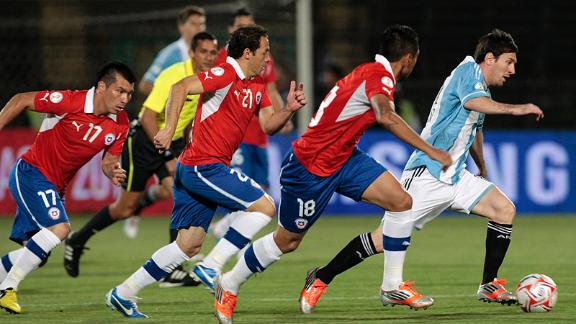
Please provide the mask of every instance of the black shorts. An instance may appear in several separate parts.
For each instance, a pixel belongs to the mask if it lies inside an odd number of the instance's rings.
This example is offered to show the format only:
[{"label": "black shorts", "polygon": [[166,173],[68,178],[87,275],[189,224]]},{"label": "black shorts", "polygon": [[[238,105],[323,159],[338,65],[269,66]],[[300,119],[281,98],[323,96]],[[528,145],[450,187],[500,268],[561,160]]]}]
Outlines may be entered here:
[{"label": "black shorts", "polygon": [[122,157],[122,167],[127,173],[127,179],[122,185],[125,190],[129,192],[141,192],[145,190],[148,180],[152,175],[156,175],[159,181],[161,181],[170,175],[165,163],[177,157],[181,153],[185,146],[185,141],[181,139],[172,142],[171,150],[160,154],[154,146],[141,126],[137,125],[132,125],[130,131],[123,148]]}]

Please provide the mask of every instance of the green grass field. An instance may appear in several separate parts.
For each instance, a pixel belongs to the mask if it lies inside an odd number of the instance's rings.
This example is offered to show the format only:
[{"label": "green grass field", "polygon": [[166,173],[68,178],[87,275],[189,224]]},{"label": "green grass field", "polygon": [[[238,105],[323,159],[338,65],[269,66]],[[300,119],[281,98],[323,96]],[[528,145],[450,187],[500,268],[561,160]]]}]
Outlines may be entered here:
[{"label": "green grass field", "polygon": [[[377,298],[382,274],[383,255],[374,256],[352,270],[336,278],[319,304],[314,315],[299,314],[297,300],[307,269],[324,264],[355,235],[372,229],[379,224],[379,217],[352,218],[348,217],[323,217],[315,225],[297,251],[285,257],[265,272],[245,284],[240,294],[234,321],[241,323],[337,323],[360,322],[415,323],[427,321],[450,323],[576,323],[576,217],[519,217],[515,223],[512,243],[507,257],[499,275],[509,279],[508,288],[514,288],[518,280],[526,274],[540,272],[551,276],[559,286],[559,302],[552,312],[544,314],[525,314],[518,307],[487,304],[475,300],[475,294],[481,275],[484,254],[485,220],[472,217],[442,217],[431,223],[423,230],[414,234],[405,269],[405,280],[416,280],[419,291],[435,297],[435,306],[423,311],[415,311],[402,307],[383,307]],[[96,236],[87,244],[91,249],[82,257],[80,277],[74,279],[67,276],[62,265],[62,246],[56,249],[45,267],[32,273],[20,286],[18,297],[24,311],[21,315],[0,314],[0,323],[103,323],[135,321],[122,318],[120,314],[109,310],[104,303],[104,295],[112,287],[118,284],[145,262],[155,250],[167,242],[167,218],[145,218],[142,222],[139,237],[133,240],[124,237],[119,223]],[[141,291],[140,310],[152,317],[150,323],[188,323],[215,322],[212,312],[213,297],[203,287],[185,288],[159,288],[155,285]],[[7,239],[12,223],[12,217],[0,217],[0,235],[4,240],[0,245],[1,255],[17,247]],[[73,228],[79,228],[88,218],[72,217]],[[214,238],[208,238],[203,250],[204,254],[214,243]],[[272,224],[265,233],[273,229]]]}]

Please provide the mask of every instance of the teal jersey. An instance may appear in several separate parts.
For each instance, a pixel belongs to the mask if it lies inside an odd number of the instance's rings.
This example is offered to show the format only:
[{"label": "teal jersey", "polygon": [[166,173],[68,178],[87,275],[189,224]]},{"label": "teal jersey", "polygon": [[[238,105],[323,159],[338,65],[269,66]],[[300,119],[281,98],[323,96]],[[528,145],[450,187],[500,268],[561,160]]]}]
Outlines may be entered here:
[{"label": "teal jersey", "polygon": [[479,65],[468,55],[452,72],[446,79],[434,101],[426,125],[421,134],[422,138],[435,147],[449,152],[454,163],[443,173],[441,164],[433,160],[421,150],[414,150],[404,169],[409,170],[424,165],[434,177],[445,183],[454,184],[459,181],[461,172],[465,169],[470,147],[474,141],[477,129],[483,126],[485,114],[465,109],[464,104],[470,100],[479,97],[492,98]]}]

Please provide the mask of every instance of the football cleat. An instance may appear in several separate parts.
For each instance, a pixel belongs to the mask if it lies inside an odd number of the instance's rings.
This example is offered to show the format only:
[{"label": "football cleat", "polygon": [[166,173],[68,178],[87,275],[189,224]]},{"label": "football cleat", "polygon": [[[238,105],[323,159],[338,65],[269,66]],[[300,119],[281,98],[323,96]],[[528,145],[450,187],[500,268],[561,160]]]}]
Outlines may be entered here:
[{"label": "football cleat", "polygon": [[198,263],[192,270],[195,276],[209,289],[211,293],[214,293],[214,282],[215,278],[220,274],[215,269],[209,268],[203,265],[201,264],[203,263]]},{"label": "football cleat", "polygon": [[182,265],[180,265],[173,270],[169,275],[161,280],[158,286],[162,288],[181,287],[191,287],[200,285],[202,282],[194,278],[184,269]]},{"label": "football cleat", "polygon": [[496,278],[491,282],[480,285],[477,292],[477,296],[478,300],[490,303],[493,302],[499,303],[503,305],[514,305],[518,303],[517,298],[512,292],[507,291],[505,287],[506,281],[505,279],[500,279]]},{"label": "football cleat", "polygon": [[305,282],[305,285],[301,292],[299,299],[299,303],[301,312],[305,314],[310,314],[312,313],[320,298],[325,292],[328,286],[319,279],[316,278],[316,274],[319,268],[315,268],[308,271]]},{"label": "football cleat", "polygon": [[221,275],[219,275],[215,278],[214,282],[215,300],[214,305],[215,309],[214,313],[220,324],[233,324],[233,315],[234,311],[237,301],[237,296],[228,291],[224,290],[221,285]]},{"label": "football cleat", "polygon": [[125,299],[121,297],[117,294],[117,288],[112,288],[106,295],[106,305],[111,309],[119,312],[126,317],[133,318],[150,318],[144,314],[139,311],[136,302],[132,299],[137,299],[137,296],[130,299]]},{"label": "football cleat", "polygon": [[134,239],[137,237],[139,229],[139,223],[141,219],[139,216],[132,216],[124,220],[123,229],[124,234],[129,238]]},{"label": "football cleat", "polygon": [[21,307],[18,303],[17,298],[16,291],[12,288],[8,288],[4,290],[0,290],[0,308],[4,309],[8,312],[12,314],[19,314],[22,312]]},{"label": "football cleat", "polygon": [[394,290],[388,291],[381,290],[380,294],[380,298],[383,306],[392,305],[390,306],[401,305],[405,305],[415,310],[423,309],[427,309],[428,307],[432,306],[434,302],[433,298],[429,297],[417,292],[413,286],[415,282],[409,282],[402,282],[398,289]]},{"label": "football cleat", "polygon": [[80,258],[84,252],[84,250],[90,250],[82,245],[75,245],[69,240],[72,236],[70,234],[69,238],[64,241],[64,266],[66,271],[69,276],[74,277],[78,277],[79,273],[79,264]]}]

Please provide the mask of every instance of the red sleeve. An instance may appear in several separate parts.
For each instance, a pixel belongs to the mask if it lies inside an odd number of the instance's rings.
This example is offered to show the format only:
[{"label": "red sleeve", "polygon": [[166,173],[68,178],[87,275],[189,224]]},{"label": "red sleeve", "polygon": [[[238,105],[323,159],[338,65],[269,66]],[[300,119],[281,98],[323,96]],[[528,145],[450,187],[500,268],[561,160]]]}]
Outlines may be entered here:
[{"label": "red sleeve", "polygon": [[198,78],[203,86],[204,92],[212,92],[223,88],[227,86],[234,81],[236,77],[236,73],[233,67],[227,63],[212,68],[205,72],[198,74]]},{"label": "red sleeve", "polygon": [[370,99],[377,94],[383,94],[393,101],[395,88],[394,78],[387,70],[379,69],[381,70],[367,72],[365,78],[366,76],[366,96]]},{"label": "red sleeve", "polygon": [[127,135],[129,128],[129,120],[126,112],[124,110],[117,114],[118,120],[117,132],[115,142],[105,151],[111,154],[117,156],[121,155],[123,148]]},{"label": "red sleeve", "polygon": [[277,78],[275,66],[274,62],[272,57],[270,55],[270,61],[267,62],[261,76],[262,76],[266,84],[276,82]]},{"label": "red sleeve", "polygon": [[226,63],[227,53],[227,49],[226,47],[222,47],[218,53],[217,58],[216,58],[213,66],[217,66],[221,64]]},{"label": "red sleeve", "polygon": [[61,115],[67,113],[75,112],[78,108],[76,105],[76,107],[72,104],[74,92],[69,90],[63,91],[54,91],[44,90],[37,93],[34,100],[34,110],[38,112],[48,113],[52,113],[57,115]]}]

